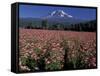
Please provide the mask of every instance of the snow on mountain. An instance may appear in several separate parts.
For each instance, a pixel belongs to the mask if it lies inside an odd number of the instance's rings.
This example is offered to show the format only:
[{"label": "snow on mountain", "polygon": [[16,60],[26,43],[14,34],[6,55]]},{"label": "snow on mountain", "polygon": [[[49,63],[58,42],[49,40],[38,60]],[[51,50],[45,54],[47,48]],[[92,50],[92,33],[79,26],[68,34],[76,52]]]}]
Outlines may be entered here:
[{"label": "snow on mountain", "polygon": [[33,23],[38,26],[39,25],[41,25],[43,19],[44,21],[46,19],[48,22],[49,26],[56,24],[59,24],[57,23],[62,24],[66,26],[67,25],[74,24],[82,22],[86,22],[84,20],[78,19],[67,13],[62,10],[56,10],[54,11],[49,14],[47,15],[49,16],[45,16],[41,18],[24,18],[20,19],[20,23],[21,27],[23,24],[25,26],[26,23],[28,26],[29,23]]},{"label": "snow on mountain", "polygon": [[57,10],[53,11],[49,16],[46,17],[65,17],[72,18],[73,16],[66,13],[62,10]]},{"label": "snow on mountain", "polygon": [[47,20],[49,24],[54,24],[58,23],[65,24],[73,24],[83,22],[83,20],[79,19],[77,19],[71,15],[67,13],[62,10],[56,10],[52,12],[47,16],[46,16],[41,19],[46,19]]}]

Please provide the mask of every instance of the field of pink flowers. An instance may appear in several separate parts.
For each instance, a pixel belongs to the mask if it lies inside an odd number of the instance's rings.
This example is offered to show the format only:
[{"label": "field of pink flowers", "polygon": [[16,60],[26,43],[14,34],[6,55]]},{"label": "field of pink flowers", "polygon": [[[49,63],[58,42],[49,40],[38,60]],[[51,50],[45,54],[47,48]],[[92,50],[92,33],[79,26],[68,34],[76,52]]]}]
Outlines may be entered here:
[{"label": "field of pink flowers", "polygon": [[48,30],[30,29],[19,29],[19,63],[20,71],[44,71],[57,70],[61,70],[78,69],[85,69],[96,68],[97,64],[96,66],[96,33],[94,32],[82,32],[68,31]]}]

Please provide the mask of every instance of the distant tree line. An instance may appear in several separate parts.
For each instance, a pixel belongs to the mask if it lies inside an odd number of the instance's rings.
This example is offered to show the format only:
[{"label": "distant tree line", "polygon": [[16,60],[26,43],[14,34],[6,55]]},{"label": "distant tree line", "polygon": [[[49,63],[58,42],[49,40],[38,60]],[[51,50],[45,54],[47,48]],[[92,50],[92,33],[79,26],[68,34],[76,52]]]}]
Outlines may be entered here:
[{"label": "distant tree line", "polygon": [[[84,31],[93,32],[97,30],[97,25],[96,20],[94,20],[86,22],[74,24],[67,25],[66,23],[66,25],[59,23],[54,24],[50,25],[49,24],[47,20],[42,20],[41,25],[42,26],[35,26],[34,24],[30,23],[27,24],[29,25],[24,28],[31,29],[42,29],[55,30],[66,30],[79,31]],[[34,26],[33,27],[33,25],[34,25]]]}]

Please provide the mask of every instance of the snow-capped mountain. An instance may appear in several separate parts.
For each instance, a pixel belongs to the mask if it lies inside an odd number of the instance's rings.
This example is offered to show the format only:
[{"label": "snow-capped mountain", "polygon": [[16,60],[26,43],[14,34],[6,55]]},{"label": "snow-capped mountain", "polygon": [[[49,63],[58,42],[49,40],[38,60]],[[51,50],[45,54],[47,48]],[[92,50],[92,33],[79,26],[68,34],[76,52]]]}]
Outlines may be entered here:
[{"label": "snow-capped mountain", "polygon": [[51,16],[55,16],[62,17],[70,17],[71,19],[72,16],[66,13],[62,10],[55,10],[57,11],[53,11],[51,14]]},{"label": "snow-capped mountain", "polygon": [[68,13],[63,11],[64,10],[56,10],[51,12],[50,11],[50,15],[49,13],[48,15],[41,18],[22,18],[21,17],[20,22],[21,27],[23,25],[24,27],[26,23],[28,25],[30,23],[34,23],[36,26],[41,25],[42,21],[46,19],[50,27],[51,26],[55,24],[61,24],[67,26],[72,24],[76,24],[81,22],[85,22],[83,21],[85,20],[77,19]]},{"label": "snow-capped mountain", "polygon": [[80,19],[77,19],[71,15],[67,13],[62,10],[54,10],[56,11],[52,11],[48,16],[43,17],[43,19],[46,19],[49,23],[50,24],[54,24],[58,23],[65,24],[73,24],[78,23],[84,21]]},{"label": "snow-capped mountain", "polygon": [[57,11],[53,11],[49,16],[50,18],[50,16],[61,17],[67,17],[72,18],[72,16],[66,13],[62,10],[55,10]]}]

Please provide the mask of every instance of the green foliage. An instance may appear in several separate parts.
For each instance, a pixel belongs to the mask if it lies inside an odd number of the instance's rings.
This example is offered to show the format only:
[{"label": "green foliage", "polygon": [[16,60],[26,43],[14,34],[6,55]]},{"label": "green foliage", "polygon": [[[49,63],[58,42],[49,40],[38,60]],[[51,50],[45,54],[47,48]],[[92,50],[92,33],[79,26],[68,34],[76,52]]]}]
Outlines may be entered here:
[{"label": "green foliage", "polygon": [[49,70],[57,70],[61,69],[61,63],[58,61],[54,62],[50,62],[52,63],[46,65],[46,69]]},{"label": "green foliage", "polygon": [[23,57],[21,57],[21,61],[22,65],[26,65],[27,63],[27,58]]},{"label": "green foliage", "polygon": [[42,22],[42,26],[45,30],[46,29],[48,24],[47,21],[48,20],[43,20]]},{"label": "green foliage", "polygon": [[21,60],[22,65],[28,66],[28,68],[30,68],[33,72],[35,69],[36,66],[37,68],[37,64],[35,60],[30,57],[24,58],[26,57],[22,57]]},{"label": "green foliage", "polygon": [[41,50],[38,48],[34,48],[35,53],[38,55],[40,54]]},{"label": "green foliage", "polygon": [[37,64],[35,60],[31,58],[28,58],[27,61],[26,65],[33,71],[35,70],[35,67],[37,67]]}]

